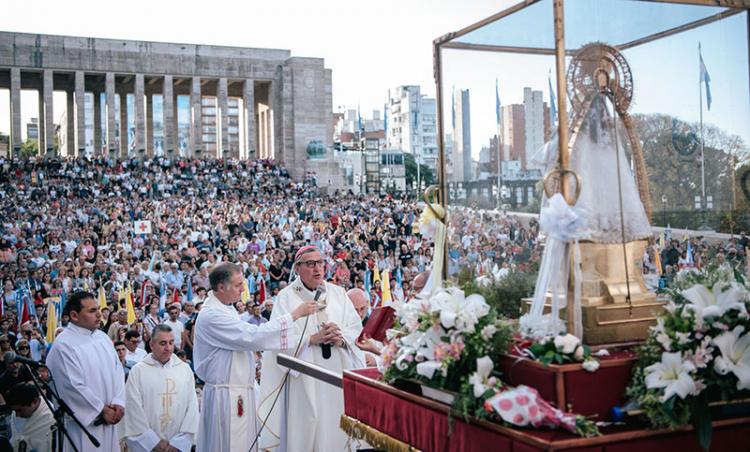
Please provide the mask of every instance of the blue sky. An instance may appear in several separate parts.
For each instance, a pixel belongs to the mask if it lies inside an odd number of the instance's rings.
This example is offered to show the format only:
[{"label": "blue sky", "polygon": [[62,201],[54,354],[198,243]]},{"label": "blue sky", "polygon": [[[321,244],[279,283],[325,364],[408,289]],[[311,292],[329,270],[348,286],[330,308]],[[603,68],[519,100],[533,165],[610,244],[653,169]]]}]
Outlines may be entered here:
[{"label": "blue sky", "polygon": [[[0,30],[99,37],[291,49],[293,55],[323,57],[333,72],[334,107],[361,108],[366,118],[372,109],[382,109],[389,88],[403,84],[419,84],[427,95],[435,95],[432,71],[432,41],[437,37],[459,29],[516,3],[512,0],[473,0],[467,3],[456,0],[385,0],[374,2],[280,0],[273,2],[215,0],[209,5],[188,0],[175,7],[169,2],[134,0],[125,4],[86,0],[51,1],[43,0],[32,2],[8,2],[0,18]],[[689,121],[698,119],[698,82],[697,41],[702,41],[704,58],[712,78],[713,105],[704,120],[750,140],[750,96],[748,92],[746,18],[741,15],[626,52],[635,78],[635,100],[632,112],[668,113]],[[547,74],[554,66],[554,59],[546,56],[524,56],[494,53],[445,51],[445,85],[471,89],[472,139],[475,155],[495,131],[495,78],[499,78],[501,103],[521,103],[524,85],[541,90],[548,101]],[[653,30],[658,18],[674,25],[709,10],[703,7],[673,7],[666,11],[664,5],[632,1],[618,2],[630,8],[615,12],[611,8],[614,0],[568,0],[569,9],[567,34],[569,42],[578,43],[596,39],[623,40]],[[516,27],[504,25],[503,31],[517,43],[528,42],[545,45],[551,41],[550,0],[546,0],[528,9],[526,18],[518,15]],[[8,131],[7,91],[0,90],[0,131]],[[23,93],[23,120],[36,115],[34,94]],[[57,95],[55,117],[59,116],[65,100]],[[492,27],[485,31],[484,39],[493,39]],[[448,106],[446,118],[449,126],[451,110]],[[450,102],[449,90],[444,98]]]}]

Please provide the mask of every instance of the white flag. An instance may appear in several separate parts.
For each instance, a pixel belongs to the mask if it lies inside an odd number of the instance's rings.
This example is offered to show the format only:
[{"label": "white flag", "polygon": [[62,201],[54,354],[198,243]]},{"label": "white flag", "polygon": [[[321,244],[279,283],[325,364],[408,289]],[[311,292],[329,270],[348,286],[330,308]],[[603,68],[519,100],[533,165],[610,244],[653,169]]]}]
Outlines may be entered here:
[{"label": "white flag", "polygon": [[151,234],[152,230],[151,223],[150,219],[145,221],[135,221],[134,224],[134,233],[137,234]]}]

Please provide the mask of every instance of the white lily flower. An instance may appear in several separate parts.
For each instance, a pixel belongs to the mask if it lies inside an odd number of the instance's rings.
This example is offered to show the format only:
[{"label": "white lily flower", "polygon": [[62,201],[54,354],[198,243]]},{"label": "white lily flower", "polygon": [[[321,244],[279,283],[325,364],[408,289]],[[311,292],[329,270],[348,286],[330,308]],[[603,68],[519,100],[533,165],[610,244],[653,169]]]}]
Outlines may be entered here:
[{"label": "white lily flower", "polygon": [[578,361],[580,361],[583,359],[584,355],[584,349],[582,346],[578,346],[575,350],[574,354],[574,358]]},{"label": "white lily flower", "polygon": [[748,297],[748,290],[735,282],[730,283],[720,282],[714,285],[711,291],[703,285],[695,285],[681,293],[689,302],[688,307],[693,310],[702,318],[722,316],[726,311],[734,309],[742,313],[747,314],[746,307],[742,301]]},{"label": "white lily flower", "polygon": [[486,383],[493,368],[493,361],[487,356],[477,359],[477,371],[472,374],[469,378],[469,382],[473,385],[474,396],[477,398],[481,397],[488,388]]},{"label": "white lily flower", "polygon": [[750,389],[750,334],[741,335],[745,328],[741,326],[737,326],[730,332],[725,332],[711,341],[719,348],[722,356],[718,357],[714,360],[714,368],[720,375],[725,375],[731,372],[738,378],[737,390]]},{"label": "white lily flower", "polygon": [[441,363],[434,361],[425,361],[417,364],[416,369],[417,373],[429,379],[431,379],[436,371],[441,367]]},{"label": "white lily flower", "polygon": [[481,337],[486,341],[490,340],[495,334],[497,331],[497,327],[493,324],[489,324],[484,327],[481,332]]},{"label": "white lily flower", "polygon": [[661,399],[665,401],[676,394],[683,399],[689,395],[695,395],[700,392],[690,373],[696,370],[692,362],[683,360],[681,353],[677,352],[673,353],[663,352],[661,362],[653,364],[645,368],[646,374],[645,381],[647,388],[651,389],[658,388],[664,388],[664,393]]},{"label": "white lily flower", "polygon": [[557,349],[562,351],[562,353],[567,354],[574,353],[576,349],[580,344],[580,340],[574,335],[567,333],[569,334],[555,336],[554,340],[554,344]]}]

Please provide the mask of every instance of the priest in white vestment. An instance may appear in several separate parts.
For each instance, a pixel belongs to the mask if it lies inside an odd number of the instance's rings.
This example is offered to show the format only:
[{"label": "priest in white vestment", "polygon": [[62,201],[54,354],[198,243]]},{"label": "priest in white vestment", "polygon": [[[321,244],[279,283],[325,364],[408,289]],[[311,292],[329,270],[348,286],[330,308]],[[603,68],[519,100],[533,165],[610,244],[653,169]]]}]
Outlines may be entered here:
[{"label": "priest in white vestment", "polygon": [[256,435],[255,364],[254,352],[264,350],[284,350],[296,345],[300,338],[294,334],[294,321],[317,311],[317,303],[311,302],[302,304],[298,308],[261,325],[254,325],[241,321],[233,303],[240,300],[245,281],[240,267],[230,263],[217,265],[209,274],[211,290],[196,320],[193,356],[196,375],[205,382],[196,452],[234,451],[239,452],[257,451]]},{"label": "priest in white vestment", "polygon": [[55,421],[52,413],[46,403],[42,400],[36,387],[31,383],[18,383],[9,390],[6,403],[13,411],[11,422],[11,445],[14,451],[21,450],[21,444],[25,442],[25,450],[34,450],[38,452],[49,452],[51,448],[51,428]]},{"label": "priest in white vestment", "polygon": [[[70,315],[70,323],[55,340],[48,355],[46,362],[60,396],[70,407],[76,416],[91,434],[101,443],[100,448],[96,448],[74,421],[67,419],[66,425],[73,442],[79,451],[119,451],[118,433],[116,427],[124,415],[125,397],[124,373],[112,342],[106,334],[98,329],[101,324],[101,313],[98,302],[93,293],[82,291],[72,293],[66,304],[65,310]],[[66,450],[70,450],[66,439]]]},{"label": "priest in white vestment", "polygon": [[[297,372],[291,372],[287,381],[287,388],[280,388],[287,370],[277,364],[277,353],[265,353],[261,380],[261,400],[258,410],[258,423],[268,419],[261,435],[261,449],[285,452],[325,452],[346,450],[347,436],[339,427],[340,417],[343,413],[343,393],[341,389]],[[324,259],[321,252],[313,246],[306,246],[299,250],[295,258],[295,270],[299,276],[286,288],[280,292],[271,316],[271,321],[284,316],[303,303],[318,297],[318,302],[325,304],[326,308],[311,316],[306,326],[306,319],[297,320],[294,325],[295,334],[303,335],[302,348],[298,355],[302,359],[331,371],[339,373],[346,369],[365,367],[363,352],[355,345],[362,328],[361,320],[343,288],[324,282]],[[294,343],[281,352],[294,356]],[[274,400],[280,392],[279,400],[271,411]]]},{"label": "priest in white vestment", "polygon": [[174,348],[174,339],[171,327],[163,324],[154,327],[150,343],[152,353],[148,355],[131,369],[126,385],[125,440],[130,452],[149,452],[153,450],[164,452],[177,450],[181,452],[190,452],[198,430],[199,416],[194,376],[189,365],[173,354]]}]

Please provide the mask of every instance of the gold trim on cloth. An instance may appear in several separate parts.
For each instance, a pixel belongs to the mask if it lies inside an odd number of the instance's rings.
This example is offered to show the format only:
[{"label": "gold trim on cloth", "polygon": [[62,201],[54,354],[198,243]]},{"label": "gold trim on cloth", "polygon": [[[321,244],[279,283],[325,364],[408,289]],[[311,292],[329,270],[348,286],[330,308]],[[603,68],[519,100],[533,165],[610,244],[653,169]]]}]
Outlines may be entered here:
[{"label": "gold trim on cloth", "polygon": [[342,413],[340,420],[340,428],[351,438],[358,440],[364,440],[371,446],[376,449],[384,450],[390,452],[420,452],[419,450],[388,435],[377,430],[372,427]]}]

